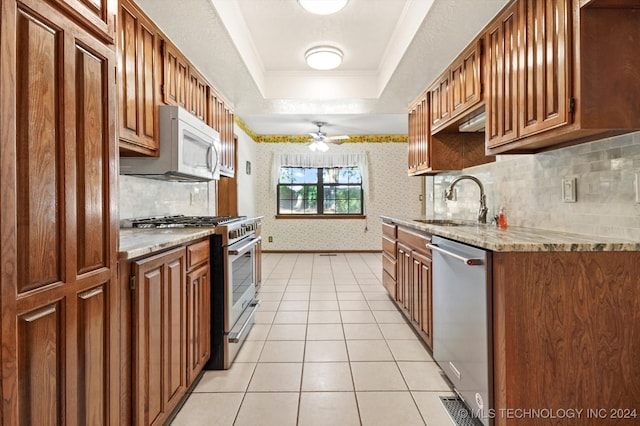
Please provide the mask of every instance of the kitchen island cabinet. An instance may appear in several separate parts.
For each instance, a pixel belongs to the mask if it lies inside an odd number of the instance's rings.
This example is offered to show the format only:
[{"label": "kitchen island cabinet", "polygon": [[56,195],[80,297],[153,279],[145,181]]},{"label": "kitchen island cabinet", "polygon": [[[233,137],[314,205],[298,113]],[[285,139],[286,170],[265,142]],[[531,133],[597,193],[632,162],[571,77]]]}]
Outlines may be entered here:
[{"label": "kitchen island cabinet", "polygon": [[116,155],[115,114],[115,51],[113,43],[114,2],[3,0],[0,5],[0,117],[1,144],[0,149],[0,249],[1,255],[0,296],[2,354],[0,424],[5,425],[119,424],[119,341],[117,267]]},{"label": "kitchen island cabinet", "polygon": [[[606,424],[631,424],[638,418],[613,420],[611,413],[632,413],[640,400],[640,371],[634,365],[640,354],[640,289],[637,278],[640,274],[640,243],[609,238],[516,227],[503,230],[493,226],[470,223],[457,226],[426,225],[418,221],[383,217],[386,223],[427,235],[437,235],[491,250],[492,291],[489,322],[491,340],[489,344],[492,360],[490,381],[493,385],[493,411],[487,413],[497,426],[541,424],[540,418],[519,418],[513,415],[513,409],[537,410],[546,409],[556,413],[566,409],[584,410],[582,417],[564,419],[554,424],[571,425],[596,424],[594,417],[586,418],[589,409],[607,413]],[[471,405],[471,409],[478,411],[479,406]]]}]

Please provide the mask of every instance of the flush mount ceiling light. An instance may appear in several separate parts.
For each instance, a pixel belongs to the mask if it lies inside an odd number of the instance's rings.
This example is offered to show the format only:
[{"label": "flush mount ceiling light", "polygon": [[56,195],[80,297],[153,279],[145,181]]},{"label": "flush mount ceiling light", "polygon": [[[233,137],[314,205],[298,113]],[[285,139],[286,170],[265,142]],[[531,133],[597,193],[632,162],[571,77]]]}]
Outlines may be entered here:
[{"label": "flush mount ceiling light", "polygon": [[306,10],[311,13],[322,15],[327,15],[335,13],[344,8],[348,2],[348,0],[298,0],[298,3]]},{"label": "flush mount ceiling light", "polygon": [[330,46],[317,46],[306,51],[305,56],[305,60],[310,67],[317,70],[330,70],[335,68],[342,64],[343,53],[340,49]]}]

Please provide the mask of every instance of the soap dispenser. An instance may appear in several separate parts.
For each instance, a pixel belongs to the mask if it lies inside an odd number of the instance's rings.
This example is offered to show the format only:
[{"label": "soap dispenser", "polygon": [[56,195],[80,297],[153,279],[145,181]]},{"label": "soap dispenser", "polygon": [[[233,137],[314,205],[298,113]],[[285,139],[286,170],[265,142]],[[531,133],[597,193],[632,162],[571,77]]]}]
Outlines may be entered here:
[{"label": "soap dispenser", "polygon": [[498,217],[498,223],[497,223],[499,227],[504,229],[507,228],[507,222],[505,213],[505,209],[504,207],[500,207],[500,209]]}]

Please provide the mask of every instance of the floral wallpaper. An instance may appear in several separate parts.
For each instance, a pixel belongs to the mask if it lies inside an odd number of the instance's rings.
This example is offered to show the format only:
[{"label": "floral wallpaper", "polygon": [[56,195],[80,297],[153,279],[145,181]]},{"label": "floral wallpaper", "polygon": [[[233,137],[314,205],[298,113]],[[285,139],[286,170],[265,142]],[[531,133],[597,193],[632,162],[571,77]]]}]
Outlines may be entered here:
[{"label": "floral wallpaper", "polygon": [[[329,152],[340,153],[366,153],[368,158],[370,183],[370,197],[365,206],[366,219],[275,219],[277,209],[275,191],[271,189],[271,172],[274,156],[283,153],[313,153],[304,145],[289,142],[279,143],[256,143],[256,213],[264,216],[262,234],[264,251],[381,251],[381,222],[380,215],[397,215],[403,217],[418,217],[421,212],[420,195],[422,191],[422,178],[407,176],[407,143],[383,143],[367,142],[353,143],[331,146]],[[269,242],[271,236],[273,241]]]}]

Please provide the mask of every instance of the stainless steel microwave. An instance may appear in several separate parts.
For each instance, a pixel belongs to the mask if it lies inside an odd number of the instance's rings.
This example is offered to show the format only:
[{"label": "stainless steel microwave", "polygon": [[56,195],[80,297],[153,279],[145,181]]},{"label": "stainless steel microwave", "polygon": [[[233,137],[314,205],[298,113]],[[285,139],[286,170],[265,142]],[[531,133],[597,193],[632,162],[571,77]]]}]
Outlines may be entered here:
[{"label": "stainless steel microwave", "polygon": [[220,178],[220,164],[219,160],[220,144],[220,137],[218,132],[180,106],[159,106],[159,125],[160,151],[158,157],[120,157],[120,173],[164,180],[185,181],[207,181]]}]

